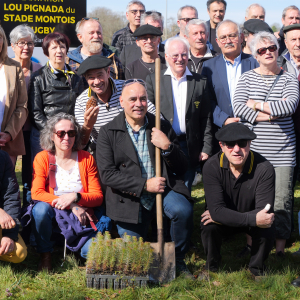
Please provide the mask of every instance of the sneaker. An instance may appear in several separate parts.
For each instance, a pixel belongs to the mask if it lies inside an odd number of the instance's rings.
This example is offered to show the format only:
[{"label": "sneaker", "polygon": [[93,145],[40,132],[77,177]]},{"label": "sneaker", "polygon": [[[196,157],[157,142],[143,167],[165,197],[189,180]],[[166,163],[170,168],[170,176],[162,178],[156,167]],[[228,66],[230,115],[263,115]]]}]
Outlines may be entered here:
[{"label": "sneaker", "polygon": [[247,244],[237,255],[237,258],[242,258],[249,255],[250,253],[251,255],[251,246]]},{"label": "sneaker", "polygon": [[192,186],[195,186],[202,181],[202,175],[200,173],[196,173],[194,180],[192,184]]},{"label": "sneaker", "polygon": [[178,274],[178,276],[182,275],[187,279],[193,279],[193,280],[195,279],[194,275],[190,272],[186,265],[186,263],[182,260],[176,260],[176,274]]}]

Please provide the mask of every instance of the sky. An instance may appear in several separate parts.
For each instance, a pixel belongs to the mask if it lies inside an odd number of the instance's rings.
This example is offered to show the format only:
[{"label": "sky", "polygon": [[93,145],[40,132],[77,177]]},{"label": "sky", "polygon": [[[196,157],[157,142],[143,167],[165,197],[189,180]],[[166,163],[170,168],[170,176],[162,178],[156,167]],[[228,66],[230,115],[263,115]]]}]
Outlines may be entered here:
[{"label": "sky", "polygon": [[[270,25],[277,23],[281,25],[281,16],[284,8],[291,5],[297,5],[298,2],[298,7],[300,7],[299,0],[292,2],[281,0],[263,0],[256,2],[253,0],[227,0],[227,9],[225,17],[226,19],[230,19],[239,23],[244,23],[245,11],[248,6],[254,3],[258,3],[264,7],[266,11],[266,22]],[[180,7],[188,4],[196,7],[198,11],[198,15],[199,19],[208,20],[206,5],[206,0],[157,0],[141,0],[145,5],[147,10],[156,10],[162,13],[165,18],[167,12],[167,17],[173,17],[177,20],[177,12]],[[117,12],[125,12],[128,1],[124,0],[113,0],[109,1],[97,0],[87,0],[87,11],[89,12],[96,7],[105,7]],[[167,3],[167,11],[166,8],[166,1]]]}]

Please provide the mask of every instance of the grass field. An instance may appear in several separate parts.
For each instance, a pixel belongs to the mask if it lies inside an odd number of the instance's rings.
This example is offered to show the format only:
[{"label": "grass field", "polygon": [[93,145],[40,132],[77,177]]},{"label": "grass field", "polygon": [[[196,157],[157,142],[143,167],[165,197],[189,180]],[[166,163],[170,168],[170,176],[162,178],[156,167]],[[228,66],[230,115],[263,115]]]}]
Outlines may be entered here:
[{"label": "grass field", "polygon": [[[188,280],[179,277],[171,283],[163,286],[155,285],[142,289],[135,289],[129,288],[123,291],[87,289],[85,285],[85,270],[79,266],[72,254],[67,256],[67,260],[62,267],[62,248],[58,248],[53,255],[54,271],[50,274],[37,272],[38,255],[34,251],[29,249],[29,255],[23,263],[16,265],[0,262],[0,299],[56,299],[80,299],[84,300],[101,299],[222,299],[300,299],[300,289],[294,287],[289,283],[300,274],[300,258],[295,258],[290,254],[299,249],[298,223],[296,229],[287,244],[286,255],[284,259],[280,260],[276,258],[273,250],[267,262],[270,272],[268,276],[258,282],[253,280],[247,269],[249,258],[237,259],[236,255],[245,244],[245,235],[238,235],[224,243],[222,249],[223,262],[222,271],[210,275],[209,281]],[[194,231],[192,239],[198,250],[188,254],[186,260],[189,268],[196,275],[204,269],[205,259],[201,242],[199,226],[200,217],[204,209],[204,193],[202,183],[193,189],[192,195],[196,200],[194,218]],[[298,185],[295,192],[295,202],[294,213],[297,223],[297,215],[300,208],[300,186]],[[20,169],[20,161],[16,167],[19,183],[21,178]]]}]

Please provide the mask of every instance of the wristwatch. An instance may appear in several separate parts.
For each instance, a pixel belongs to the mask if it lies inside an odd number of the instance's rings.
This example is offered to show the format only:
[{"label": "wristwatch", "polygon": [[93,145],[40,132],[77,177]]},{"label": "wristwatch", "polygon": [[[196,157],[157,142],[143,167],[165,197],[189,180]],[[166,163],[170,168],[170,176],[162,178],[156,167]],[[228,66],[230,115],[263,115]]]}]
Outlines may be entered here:
[{"label": "wristwatch", "polygon": [[81,199],[81,194],[79,193],[78,192],[75,200],[74,203],[78,203]]},{"label": "wristwatch", "polygon": [[167,150],[162,150],[163,154],[168,153],[166,152],[171,152],[174,146],[175,145],[171,142],[169,145]]}]

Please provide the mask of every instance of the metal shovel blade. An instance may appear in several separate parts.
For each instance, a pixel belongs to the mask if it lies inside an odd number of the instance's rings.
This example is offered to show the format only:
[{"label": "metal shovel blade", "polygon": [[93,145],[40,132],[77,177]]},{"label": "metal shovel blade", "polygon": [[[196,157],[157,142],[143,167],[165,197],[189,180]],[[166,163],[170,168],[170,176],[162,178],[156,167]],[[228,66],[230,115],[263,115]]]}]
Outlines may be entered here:
[{"label": "metal shovel blade", "polygon": [[161,256],[160,250],[159,243],[152,243],[150,244],[153,249],[153,256],[154,258],[149,270],[150,280],[156,282],[162,283],[166,283],[171,281],[175,279],[176,274],[175,251],[175,243],[173,242],[163,243],[163,253]]}]

